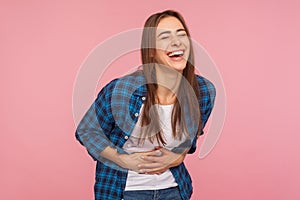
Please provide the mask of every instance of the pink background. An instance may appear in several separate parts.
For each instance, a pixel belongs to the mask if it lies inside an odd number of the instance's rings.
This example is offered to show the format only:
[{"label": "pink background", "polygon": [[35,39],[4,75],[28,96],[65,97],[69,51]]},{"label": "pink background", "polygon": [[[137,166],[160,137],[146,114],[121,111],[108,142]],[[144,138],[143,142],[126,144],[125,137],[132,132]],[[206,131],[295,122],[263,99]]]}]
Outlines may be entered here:
[{"label": "pink background", "polygon": [[[57,1],[0,1],[0,52],[1,128],[0,198],[7,200],[27,199],[34,200],[71,199],[76,200],[93,199],[93,189],[95,164],[84,149],[74,138],[75,127],[72,116],[72,98],[73,84],[81,64],[94,47],[112,35],[134,28],[141,28],[146,18],[152,13],[171,8],[179,11],[184,15],[194,39],[204,46],[217,65],[224,81],[227,97],[227,114],[224,128],[218,143],[210,154],[202,160],[197,157],[198,153],[188,156],[186,162],[193,179],[194,190],[193,199],[202,199],[245,200],[260,199],[267,200],[300,199],[300,182],[299,131],[296,127],[296,122],[299,126],[300,94],[296,86],[300,84],[299,76],[300,70],[299,52],[300,42],[299,36],[300,24],[299,4],[296,0],[266,1],[242,1],[238,0],[216,1],[162,1],[158,0],[146,1]],[[115,77],[106,75],[105,82]],[[135,62],[129,62],[122,65],[132,66]]]}]

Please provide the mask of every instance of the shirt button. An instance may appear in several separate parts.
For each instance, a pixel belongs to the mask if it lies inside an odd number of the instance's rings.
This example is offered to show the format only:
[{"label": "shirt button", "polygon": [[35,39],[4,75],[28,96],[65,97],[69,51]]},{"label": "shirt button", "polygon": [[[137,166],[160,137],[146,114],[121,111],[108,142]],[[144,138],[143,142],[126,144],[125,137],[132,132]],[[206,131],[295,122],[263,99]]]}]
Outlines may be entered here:
[{"label": "shirt button", "polygon": [[128,138],[127,134],[124,138],[127,140]]},{"label": "shirt button", "polygon": [[146,97],[142,97],[142,100],[145,101]]},{"label": "shirt button", "polygon": [[135,113],[135,115],[134,113],[135,117],[138,117],[139,113]]}]

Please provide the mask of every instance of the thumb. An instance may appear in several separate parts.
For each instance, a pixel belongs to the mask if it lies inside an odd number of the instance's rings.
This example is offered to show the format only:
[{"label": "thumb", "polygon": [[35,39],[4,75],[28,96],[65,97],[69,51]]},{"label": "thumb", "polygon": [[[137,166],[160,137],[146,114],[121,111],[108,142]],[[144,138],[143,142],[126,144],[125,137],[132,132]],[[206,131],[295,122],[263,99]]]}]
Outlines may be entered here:
[{"label": "thumb", "polygon": [[167,152],[168,150],[162,147],[157,146],[155,147],[156,151],[158,150],[162,152],[163,153]]}]

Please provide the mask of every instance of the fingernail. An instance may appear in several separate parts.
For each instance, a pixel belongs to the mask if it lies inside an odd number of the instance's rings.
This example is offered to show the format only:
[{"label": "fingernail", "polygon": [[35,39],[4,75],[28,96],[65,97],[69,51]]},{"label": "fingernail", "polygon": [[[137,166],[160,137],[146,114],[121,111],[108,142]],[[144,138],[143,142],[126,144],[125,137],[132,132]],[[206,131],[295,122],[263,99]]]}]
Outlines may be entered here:
[{"label": "fingernail", "polygon": [[144,159],[144,156],[140,156],[141,159]]}]

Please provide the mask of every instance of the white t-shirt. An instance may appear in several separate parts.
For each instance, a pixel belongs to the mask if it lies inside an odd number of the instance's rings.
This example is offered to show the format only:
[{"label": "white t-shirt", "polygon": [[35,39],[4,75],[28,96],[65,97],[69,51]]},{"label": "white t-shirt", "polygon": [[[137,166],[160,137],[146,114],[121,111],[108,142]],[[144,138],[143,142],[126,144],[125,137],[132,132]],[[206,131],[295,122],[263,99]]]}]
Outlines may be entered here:
[{"label": "white t-shirt", "polygon": [[[130,170],[129,169],[128,173],[125,190],[148,190],[163,189],[171,187],[178,186],[170,170],[168,170],[161,174],[156,174],[152,175],[148,174],[140,174]],[[173,138],[172,134],[171,117],[172,113],[173,105],[160,105],[156,104],[158,112],[162,133],[164,137],[166,143],[167,144],[163,147],[169,150],[180,145],[185,139],[184,134],[180,141]],[[138,121],[134,128],[134,129],[131,135],[122,148],[128,153],[143,152],[152,150],[157,146],[159,146],[155,139],[152,144],[147,138],[142,144],[138,144],[138,139],[140,134],[141,128],[141,115],[139,115]],[[144,109],[142,104],[141,111]]]}]

